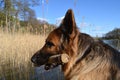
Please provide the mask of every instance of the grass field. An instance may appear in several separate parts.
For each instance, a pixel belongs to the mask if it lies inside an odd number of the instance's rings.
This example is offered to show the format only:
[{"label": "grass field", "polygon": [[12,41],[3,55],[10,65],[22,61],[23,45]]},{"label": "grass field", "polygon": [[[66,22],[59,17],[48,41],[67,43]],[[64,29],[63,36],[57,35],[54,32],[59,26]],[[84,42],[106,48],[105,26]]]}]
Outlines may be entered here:
[{"label": "grass field", "polygon": [[32,77],[29,75],[33,74],[32,71],[32,67],[33,67],[31,62],[30,59],[33,54],[38,50],[41,48],[44,43],[45,37],[39,35],[27,34],[15,33],[17,34],[12,34],[1,32],[0,33],[0,80],[31,80],[28,78]]}]

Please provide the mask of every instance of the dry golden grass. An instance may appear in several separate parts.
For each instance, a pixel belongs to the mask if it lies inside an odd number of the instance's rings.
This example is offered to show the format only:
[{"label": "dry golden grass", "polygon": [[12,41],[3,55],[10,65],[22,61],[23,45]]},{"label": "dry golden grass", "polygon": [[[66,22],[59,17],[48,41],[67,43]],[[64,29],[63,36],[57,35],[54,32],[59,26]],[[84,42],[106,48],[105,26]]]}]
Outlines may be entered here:
[{"label": "dry golden grass", "polygon": [[22,80],[20,79],[28,80],[29,78],[30,71],[32,67],[32,65],[30,59],[33,54],[38,50],[41,48],[44,43],[45,37],[39,35],[25,34],[21,34],[19,33],[15,34],[11,34],[0,32],[0,80],[5,78],[5,80]]}]

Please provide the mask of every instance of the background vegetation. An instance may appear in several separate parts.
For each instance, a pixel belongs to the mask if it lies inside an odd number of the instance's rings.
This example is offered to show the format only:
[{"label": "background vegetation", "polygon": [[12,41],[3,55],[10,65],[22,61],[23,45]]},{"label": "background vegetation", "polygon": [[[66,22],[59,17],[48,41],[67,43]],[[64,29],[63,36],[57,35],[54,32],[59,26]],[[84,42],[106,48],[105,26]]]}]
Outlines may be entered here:
[{"label": "background vegetation", "polygon": [[105,34],[106,35],[101,38],[104,39],[108,39],[106,40],[112,39],[116,39],[120,40],[120,28],[115,28],[115,29]]},{"label": "background vegetation", "polygon": [[35,80],[35,78],[33,78],[34,72],[33,73],[34,69],[33,66],[31,62],[31,57],[35,52],[41,48],[44,43],[44,41],[45,37],[39,35],[25,34],[24,32],[24,35],[20,33],[12,34],[4,33],[0,32],[0,80]]},{"label": "background vegetation", "polygon": [[15,32],[19,32],[17,31],[24,33],[24,32],[28,32],[36,34],[43,34],[48,33],[55,28],[55,25],[49,24],[49,23],[45,21],[41,21],[37,19],[34,11],[32,8],[33,7],[40,5],[39,2],[40,4],[40,0],[0,0],[0,28],[4,31],[11,32],[11,33]]},{"label": "background vegetation", "polygon": [[35,52],[41,48],[44,43],[45,38],[47,38],[43,35],[47,35],[51,30],[53,30],[56,26],[45,21],[38,20],[35,15],[35,13],[32,7],[40,5],[41,4],[38,4],[40,0],[0,0],[0,80],[38,80],[33,77],[34,73],[34,69],[33,66],[31,62],[31,57]]}]

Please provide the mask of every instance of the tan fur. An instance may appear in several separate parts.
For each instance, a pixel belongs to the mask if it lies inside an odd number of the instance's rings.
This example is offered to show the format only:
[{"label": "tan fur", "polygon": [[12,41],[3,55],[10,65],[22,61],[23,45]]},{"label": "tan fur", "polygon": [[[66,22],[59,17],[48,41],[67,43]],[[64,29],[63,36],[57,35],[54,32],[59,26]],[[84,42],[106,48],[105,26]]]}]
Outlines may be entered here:
[{"label": "tan fur", "polygon": [[100,40],[95,40],[90,36],[86,34],[82,33],[80,33],[76,25],[75,18],[74,20],[74,15],[71,9],[69,10],[68,10],[60,26],[49,34],[47,39],[46,40],[46,44],[43,46],[44,47],[34,54],[31,60],[32,60],[32,62],[38,65],[46,65],[47,61],[50,56],[59,54],[66,53],[68,54],[70,58],[68,63],[64,64],[59,64],[57,65],[62,65],[62,69],[64,73],[65,77],[66,80],[120,80],[120,52],[119,52],[108,45],[104,43]]}]

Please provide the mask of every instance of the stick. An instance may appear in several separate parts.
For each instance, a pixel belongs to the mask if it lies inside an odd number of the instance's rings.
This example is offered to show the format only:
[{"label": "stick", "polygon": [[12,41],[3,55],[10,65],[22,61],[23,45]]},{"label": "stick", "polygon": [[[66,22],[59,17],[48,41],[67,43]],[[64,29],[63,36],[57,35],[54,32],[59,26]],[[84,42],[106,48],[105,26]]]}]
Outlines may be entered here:
[{"label": "stick", "polygon": [[62,63],[63,64],[68,62],[69,60],[69,56],[65,53],[62,54],[54,55],[49,58],[48,60],[48,64],[57,63],[57,64],[61,64]]}]

